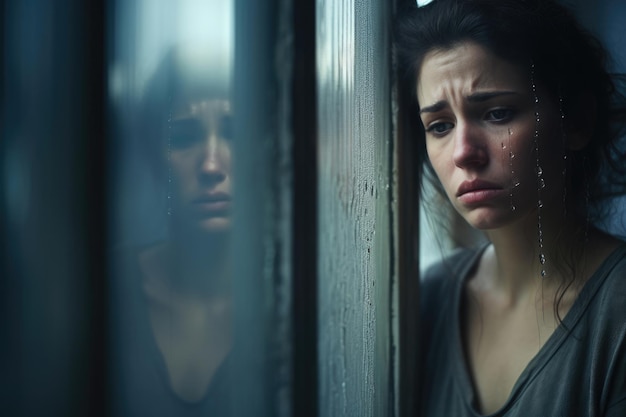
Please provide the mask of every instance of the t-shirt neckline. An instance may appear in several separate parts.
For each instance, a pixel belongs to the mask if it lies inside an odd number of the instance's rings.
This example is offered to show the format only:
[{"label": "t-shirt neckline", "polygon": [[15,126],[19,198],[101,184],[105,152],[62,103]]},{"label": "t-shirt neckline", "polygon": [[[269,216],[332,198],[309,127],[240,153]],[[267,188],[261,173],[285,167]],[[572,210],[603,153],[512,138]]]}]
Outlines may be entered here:
[{"label": "t-shirt neckline", "polygon": [[546,342],[526,366],[515,383],[509,396],[502,406],[495,412],[491,414],[481,414],[475,409],[476,393],[464,352],[461,328],[461,302],[464,288],[470,273],[476,266],[489,244],[486,244],[474,253],[470,260],[460,272],[454,295],[454,323],[451,327],[455,333],[451,339],[454,343],[455,381],[459,386],[464,398],[466,405],[475,417],[495,417],[502,416],[515,404],[516,400],[524,390],[549,362],[559,349],[577,324],[614,265],[626,255],[626,243],[622,243],[610,253],[584,285],[572,306],[563,319],[561,325],[555,329]]}]

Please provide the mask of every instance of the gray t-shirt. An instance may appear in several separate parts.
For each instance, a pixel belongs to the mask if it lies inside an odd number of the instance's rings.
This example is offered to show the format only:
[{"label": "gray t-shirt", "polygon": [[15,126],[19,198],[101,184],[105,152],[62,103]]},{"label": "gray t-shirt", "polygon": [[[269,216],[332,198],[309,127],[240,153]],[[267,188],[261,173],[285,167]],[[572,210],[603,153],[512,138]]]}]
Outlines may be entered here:
[{"label": "gray t-shirt", "polygon": [[111,339],[113,366],[110,373],[112,398],[111,416],[120,417],[180,417],[229,416],[231,384],[229,366],[230,360],[228,357],[217,371],[203,398],[194,402],[187,401],[179,397],[171,387],[170,380],[165,360],[156,342],[150,322],[148,303],[142,285],[142,274],[139,264],[139,253],[148,247],[122,247],[113,253],[111,304],[112,308],[110,320],[112,328]]},{"label": "gray t-shirt", "polygon": [[[626,243],[614,251],[587,282],[560,326],[526,367],[513,388],[510,396],[501,409],[491,416],[524,417],[626,417]],[[472,380],[465,362],[459,317],[465,282],[483,250],[460,252],[429,270],[421,288],[421,338],[419,399],[423,417],[453,417],[480,416],[475,407],[475,394]]]}]

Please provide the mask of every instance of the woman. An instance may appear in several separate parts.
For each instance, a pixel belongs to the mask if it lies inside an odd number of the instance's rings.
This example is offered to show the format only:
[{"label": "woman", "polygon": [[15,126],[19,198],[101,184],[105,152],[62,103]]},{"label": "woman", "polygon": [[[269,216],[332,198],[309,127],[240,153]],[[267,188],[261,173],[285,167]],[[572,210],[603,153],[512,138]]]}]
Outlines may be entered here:
[{"label": "woman", "polygon": [[456,211],[473,227],[484,232],[489,242],[476,250],[459,252],[429,270],[422,289],[422,337],[420,401],[423,416],[626,416],[626,244],[592,225],[606,218],[607,196],[624,195],[626,160],[617,143],[626,121],[623,102],[605,68],[605,55],[596,41],[581,29],[566,9],[551,0],[437,0],[412,12],[400,22],[398,50],[416,96],[426,168]]},{"label": "woman", "polygon": [[231,113],[227,82],[216,75],[215,62],[206,62],[194,51],[176,49],[167,56],[148,86],[143,102],[137,137],[142,139],[142,150],[152,165],[155,176],[164,186],[169,233],[167,239],[147,246],[124,250],[116,270],[120,282],[114,304],[115,312],[114,323],[118,332],[114,339],[119,367],[116,377],[116,415],[143,416],[227,415],[229,397],[227,372],[225,366],[231,347],[231,316],[229,239],[232,213],[231,129],[230,124]]}]

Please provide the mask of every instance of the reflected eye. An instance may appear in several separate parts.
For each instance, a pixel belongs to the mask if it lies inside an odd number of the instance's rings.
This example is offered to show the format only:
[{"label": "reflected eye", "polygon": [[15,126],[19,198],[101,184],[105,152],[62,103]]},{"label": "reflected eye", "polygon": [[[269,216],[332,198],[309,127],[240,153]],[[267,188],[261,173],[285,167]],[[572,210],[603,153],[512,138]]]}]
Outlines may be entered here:
[{"label": "reflected eye", "polygon": [[507,122],[512,119],[513,115],[513,110],[505,108],[501,108],[497,109],[491,110],[486,114],[486,120],[493,122]]},{"label": "reflected eye", "polygon": [[200,141],[202,141],[205,133],[199,123],[195,120],[189,119],[191,120],[177,120],[171,122],[169,133],[169,140],[173,149],[183,149],[192,146]]},{"label": "reflected eye", "polygon": [[445,135],[448,131],[452,129],[454,126],[452,123],[448,122],[435,122],[428,126],[426,130],[426,132],[430,133],[436,136],[441,136]]},{"label": "reflected eye", "polygon": [[229,140],[231,140],[233,135],[232,128],[232,117],[230,116],[225,116],[221,118],[219,128],[219,133],[222,138]]}]

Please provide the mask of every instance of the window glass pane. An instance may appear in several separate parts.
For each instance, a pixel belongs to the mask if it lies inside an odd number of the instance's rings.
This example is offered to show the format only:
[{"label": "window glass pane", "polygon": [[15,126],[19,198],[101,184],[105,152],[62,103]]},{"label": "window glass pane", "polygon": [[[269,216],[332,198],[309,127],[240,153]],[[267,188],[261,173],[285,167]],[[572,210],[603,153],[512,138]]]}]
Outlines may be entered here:
[{"label": "window glass pane", "polygon": [[319,244],[319,313],[320,415],[364,416],[387,415],[395,405],[390,387],[393,383],[391,293],[393,286],[393,268],[392,251],[394,235],[392,231],[392,152],[390,108],[389,36],[390,9],[387,2],[374,0],[336,1],[319,0],[317,4],[317,34],[319,138]]},{"label": "window glass pane", "polygon": [[138,0],[116,2],[112,54],[108,72],[114,138],[112,198],[114,205],[111,263],[111,343],[113,415],[142,416],[227,415],[230,407],[230,364],[233,341],[232,262],[231,240],[235,201],[234,193],[233,106],[231,97],[233,50],[233,3],[229,1],[194,1],[160,2]]}]

